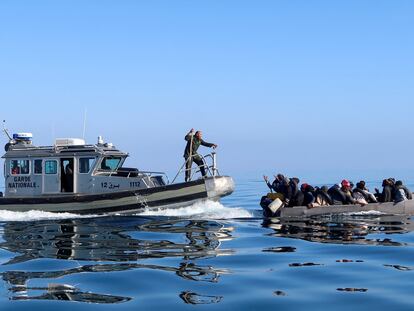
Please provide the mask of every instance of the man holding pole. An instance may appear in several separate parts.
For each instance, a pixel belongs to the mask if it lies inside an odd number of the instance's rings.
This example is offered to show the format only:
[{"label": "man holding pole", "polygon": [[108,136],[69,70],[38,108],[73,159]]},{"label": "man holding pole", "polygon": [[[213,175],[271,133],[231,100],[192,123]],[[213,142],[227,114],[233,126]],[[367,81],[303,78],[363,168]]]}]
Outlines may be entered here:
[{"label": "man holding pole", "polygon": [[186,161],[185,181],[187,182],[191,179],[191,174],[192,160],[199,166],[202,176],[206,176],[206,172],[203,160],[197,152],[200,145],[206,146],[207,147],[211,147],[215,149],[218,146],[215,144],[205,142],[202,138],[202,132],[198,131],[194,133],[194,129],[190,129],[192,130],[184,137],[187,142],[184,153],[185,163]]}]

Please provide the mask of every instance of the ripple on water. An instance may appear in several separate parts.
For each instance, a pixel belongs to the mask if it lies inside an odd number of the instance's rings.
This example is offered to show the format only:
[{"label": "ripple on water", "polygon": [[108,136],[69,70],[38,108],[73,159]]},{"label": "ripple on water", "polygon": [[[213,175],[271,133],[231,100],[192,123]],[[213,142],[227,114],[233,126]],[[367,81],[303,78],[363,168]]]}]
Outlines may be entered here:
[{"label": "ripple on water", "polygon": [[272,247],[265,249],[263,249],[263,252],[283,253],[288,253],[297,251],[295,247],[284,246],[280,246],[282,247]]}]

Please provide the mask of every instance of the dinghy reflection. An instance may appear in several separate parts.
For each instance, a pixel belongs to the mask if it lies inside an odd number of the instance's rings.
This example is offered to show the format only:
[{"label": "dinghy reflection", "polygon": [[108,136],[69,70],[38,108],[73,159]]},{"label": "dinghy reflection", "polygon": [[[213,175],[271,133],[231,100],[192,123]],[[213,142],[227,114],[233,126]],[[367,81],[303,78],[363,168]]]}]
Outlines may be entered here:
[{"label": "dinghy reflection", "polygon": [[[191,281],[217,283],[222,274],[229,273],[224,269],[220,269],[205,265],[198,265],[191,260],[232,254],[231,250],[220,249],[221,242],[232,238],[232,228],[214,221],[176,220],[157,218],[127,217],[114,217],[91,219],[4,223],[3,241],[0,247],[11,252],[19,254],[3,264],[3,267],[42,258],[99,262],[104,261],[112,263],[104,264],[90,264],[70,269],[51,271],[8,271],[1,273],[2,279],[8,284],[12,299],[29,299],[62,300],[101,303],[116,303],[128,301],[132,298],[86,292],[67,284],[60,284],[56,286],[32,287],[27,284],[34,280],[42,280],[48,284],[52,280],[82,273],[101,273],[145,269],[171,272],[181,278]],[[177,266],[167,266],[144,263],[144,259],[175,258],[179,259]]]},{"label": "dinghy reflection", "polygon": [[[392,239],[392,234],[397,234],[406,233],[414,230],[414,225],[408,216],[399,216],[353,216],[331,217],[323,217],[312,219],[289,219],[269,218],[264,220],[263,226],[274,230],[273,236],[292,238],[322,243],[355,244],[393,246],[402,246],[406,244]],[[383,238],[369,237],[374,234],[389,235],[389,237]]]}]

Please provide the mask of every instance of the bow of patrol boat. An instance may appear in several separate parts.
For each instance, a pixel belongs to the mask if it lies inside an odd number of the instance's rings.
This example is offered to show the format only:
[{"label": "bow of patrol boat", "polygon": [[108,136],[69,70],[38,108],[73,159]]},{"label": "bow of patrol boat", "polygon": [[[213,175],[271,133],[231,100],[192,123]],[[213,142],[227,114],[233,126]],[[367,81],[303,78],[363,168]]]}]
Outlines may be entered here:
[{"label": "bow of patrol boat", "polygon": [[233,192],[235,188],[235,184],[233,179],[229,176],[219,176],[215,177],[210,177],[206,179],[205,180],[205,184],[207,192],[208,198],[214,200],[216,200],[222,197],[229,195]]}]

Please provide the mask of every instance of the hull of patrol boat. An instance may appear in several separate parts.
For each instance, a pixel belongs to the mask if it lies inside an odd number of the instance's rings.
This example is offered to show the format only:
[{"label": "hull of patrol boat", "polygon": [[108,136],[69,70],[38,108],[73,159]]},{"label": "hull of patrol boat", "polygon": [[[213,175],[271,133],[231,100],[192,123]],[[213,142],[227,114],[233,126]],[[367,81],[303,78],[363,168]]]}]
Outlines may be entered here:
[{"label": "hull of patrol boat", "polygon": [[232,178],[227,176],[221,176],[206,178],[184,183],[180,183],[132,191],[125,191],[101,194],[52,195],[39,197],[27,198],[0,198],[0,210],[5,210],[23,212],[34,210],[49,212],[98,215],[105,214],[132,213],[140,212],[144,210],[178,208],[191,205],[197,202],[205,200],[217,200],[227,195],[231,194],[234,190],[234,183]]},{"label": "hull of patrol boat", "polygon": [[288,207],[290,208],[283,207],[278,211],[279,216],[283,218],[286,217],[307,217],[328,215],[349,214],[357,214],[363,212],[377,212],[390,215],[414,215],[414,200],[410,200],[397,203],[392,202],[382,203],[371,203],[363,206],[359,205],[338,205],[324,206],[312,208],[308,208],[303,206],[297,207]]}]

